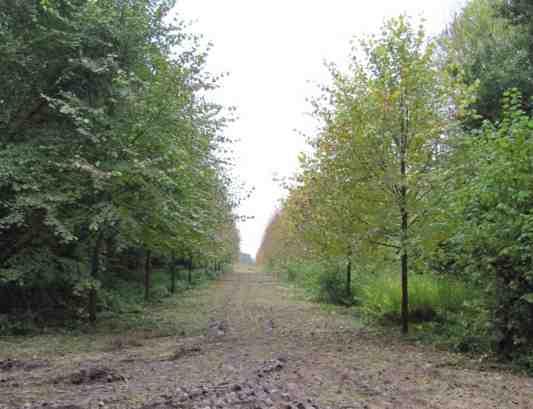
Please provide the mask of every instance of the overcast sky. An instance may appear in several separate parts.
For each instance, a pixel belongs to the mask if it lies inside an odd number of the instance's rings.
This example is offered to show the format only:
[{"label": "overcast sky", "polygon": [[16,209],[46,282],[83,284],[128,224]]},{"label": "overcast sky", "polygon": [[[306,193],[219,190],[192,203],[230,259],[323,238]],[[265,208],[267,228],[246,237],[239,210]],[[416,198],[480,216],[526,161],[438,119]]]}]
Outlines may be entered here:
[{"label": "overcast sky", "polygon": [[356,36],[377,32],[386,18],[405,13],[414,17],[425,17],[428,34],[440,32],[463,0],[217,0],[178,0],[177,11],[183,20],[193,20],[192,30],[203,35],[214,44],[209,60],[208,71],[231,73],[215,96],[216,102],[237,107],[239,119],[227,129],[228,135],[239,140],[235,147],[236,175],[249,187],[255,188],[253,195],[239,208],[239,214],[255,217],[239,225],[242,250],[254,256],[260,244],[263,231],[284,192],[274,178],[291,176],[298,168],[297,154],[306,148],[305,139],[296,130],[311,134],[315,125],[306,113],[311,109],[305,99],[317,94],[315,83],[328,83],[329,77],[323,64],[324,60],[346,65],[350,51],[350,41]]}]

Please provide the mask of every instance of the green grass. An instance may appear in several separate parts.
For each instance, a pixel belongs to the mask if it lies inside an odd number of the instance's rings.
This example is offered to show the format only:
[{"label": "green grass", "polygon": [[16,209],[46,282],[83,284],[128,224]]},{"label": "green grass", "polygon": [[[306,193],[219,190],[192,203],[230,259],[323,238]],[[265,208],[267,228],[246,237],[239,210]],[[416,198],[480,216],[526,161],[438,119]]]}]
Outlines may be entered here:
[{"label": "green grass", "polygon": [[[432,311],[442,318],[445,318],[447,314],[461,310],[469,300],[479,296],[463,282],[446,277],[439,277],[432,274],[410,274],[409,279],[409,306],[411,311]],[[358,282],[356,290],[356,296],[361,309],[365,315],[373,317],[398,317],[401,309],[401,282],[399,274],[384,273],[363,276],[358,278]]]},{"label": "green grass", "polygon": [[[467,310],[472,301],[482,299],[480,292],[459,279],[430,273],[422,274],[410,272],[408,285],[410,310],[414,312],[426,312],[431,313],[433,318],[443,321],[447,320],[448,316]],[[353,302],[361,313],[369,318],[378,319],[385,317],[394,321],[400,317],[402,299],[400,274],[387,269],[381,273],[371,273],[355,269],[352,273],[352,291],[354,298]],[[303,288],[311,299],[324,303],[345,303],[346,297],[344,264],[340,263],[324,263],[299,263],[286,266],[283,276],[285,280]]]}]

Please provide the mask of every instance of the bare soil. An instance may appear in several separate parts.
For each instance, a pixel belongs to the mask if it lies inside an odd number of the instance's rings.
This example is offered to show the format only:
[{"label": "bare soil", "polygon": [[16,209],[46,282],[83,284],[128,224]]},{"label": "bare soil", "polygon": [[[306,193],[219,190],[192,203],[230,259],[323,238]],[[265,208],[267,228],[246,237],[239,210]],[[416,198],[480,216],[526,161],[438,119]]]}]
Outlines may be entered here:
[{"label": "bare soil", "polygon": [[118,335],[73,339],[37,337],[28,341],[10,340],[0,342],[0,409],[25,408],[87,409],[98,408],[164,409],[171,408],[281,408],[285,409],[340,408],[483,408],[533,408],[533,379],[495,370],[483,370],[474,360],[406,342],[393,333],[388,336],[366,329],[351,314],[342,314],[337,310],[327,310],[294,296],[294,291],[279,284],[272,276],[241,267],[205,289],[190,293],[184,301],[179,314],[173,316],[180,328],[175,335],[164,337],[132,331]]}]

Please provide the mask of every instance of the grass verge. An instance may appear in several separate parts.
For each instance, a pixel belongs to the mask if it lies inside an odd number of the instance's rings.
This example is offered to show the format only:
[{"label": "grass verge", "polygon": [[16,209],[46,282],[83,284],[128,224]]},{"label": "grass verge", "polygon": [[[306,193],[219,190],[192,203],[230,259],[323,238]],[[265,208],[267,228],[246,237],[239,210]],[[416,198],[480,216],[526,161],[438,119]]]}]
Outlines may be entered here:
[{"label": "grass verge", "polygon": [[105,309],[100,312],[98,320],[94,325],[81,321],[70,322],[60,326],[44,327],[30,335],[18,336],[0,336],[0,360],[11,358],[23,359],[75,353],[84,353],[109,351],[127,346],[140,346],[147,339],[172,336],[199,336],[207,327],[209,312],[209,284],[213,277],[209,274],[196,272],[192,286],[183,282],[179,283],[178,290],[173,296],[166,288],[167,274],[163,271],[154,272],[152,291],[152,299],[149,303],[144,302],[142,289],[138,286],[126,285],[113,294],[112,300],[103,292],[100,301]]}]

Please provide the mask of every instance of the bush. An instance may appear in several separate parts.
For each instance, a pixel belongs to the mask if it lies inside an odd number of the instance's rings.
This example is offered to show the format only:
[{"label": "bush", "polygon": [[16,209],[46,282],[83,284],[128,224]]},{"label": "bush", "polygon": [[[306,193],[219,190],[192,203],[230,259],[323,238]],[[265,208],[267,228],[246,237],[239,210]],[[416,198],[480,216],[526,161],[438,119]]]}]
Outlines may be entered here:
[{"label": "bush", "polygon": [[457,189],[446,196],[448,201],[449,223],[453,233],[446,244],[450,250],[447,255],[449,263],[486,288],[485,298],[490,311],[491,332],[494,336],[493,349],[502,357],[510,359],[522,354],[527,356],[533,348],[533,275],[531,267],[533,263],[533,159],[533,119],[528,112],[523,112],[523,97],[514,90],[505,94],[501,121],[493,124],[486,121],[480,130],[461,141],[461,153],[457,158],[459,166]]},{"label": "bush", "polygon": [[286,278],[289,282],[293,282],[305,289],[310,296],[314,301],[338,305],[353,305],[354,299],[346,293],[345,275],[343,271],[344,266],[340,263],[329,260],[324,262],[310,263],[295,263],[289,264],[286,268]]}]

